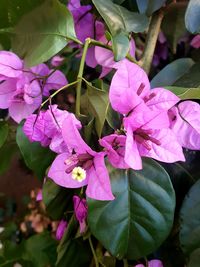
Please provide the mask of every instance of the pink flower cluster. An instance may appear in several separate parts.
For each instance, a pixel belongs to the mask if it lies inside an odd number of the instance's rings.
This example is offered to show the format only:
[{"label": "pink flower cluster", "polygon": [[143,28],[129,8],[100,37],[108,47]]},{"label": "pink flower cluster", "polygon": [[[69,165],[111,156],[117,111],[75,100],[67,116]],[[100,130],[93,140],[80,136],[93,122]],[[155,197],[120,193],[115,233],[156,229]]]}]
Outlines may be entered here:
[{"label": "pink flower cluster", "polygon": [[0,51],[0,109],[9,109],[9,114],[15,121],[19,123],[22,119],[26,118],[35,111],[39,107],[42,102],[42,96],[49,96],[49,91],[53,89],[58,89],[68,83],[63,73],[57,70],[55,71],[50,70],[47,65],[43,64],[30,68],[26,68],[23,61],[18,56],[11,52],[5,51]]},{"label": "pink flower cluster", "polygon": [[97,152],[91,149],[84,141],[80,134],[81,124],[72,113],[59,110],[55,105],[50,107],[47,111],[41,111],[38,116],[33,114],[26,121],[24,125],[24,132],[31,141],[39,141],[43,145],[49,145],[51,149],[58,154],[51,166],[48,175],[56,183],[61,186],[69,188],[78,188],[83,186],[87,186],[86,193],[88,197],[100,200],[113,200],[114,198],[111,189],[108,172],[103,159],[107,156],[110,162],[115,168],[132,169],[137,170],[142,169],[142,157],[149,157],[161,161],[170,163],[185,160],[182,147],[193,149],[200,149],[200,108],[197,103],[190,101],[180,102],[179,98],[171,92],[163,88],[157,88],[151,89],[147,75],[141,68],[136,65],[126,60],[121,62],[112,80],[110,90],[110,101],[113,108],[123,115],[122,126],[120,130],[99,140],[100,145],[105,149],[101,152]]}]

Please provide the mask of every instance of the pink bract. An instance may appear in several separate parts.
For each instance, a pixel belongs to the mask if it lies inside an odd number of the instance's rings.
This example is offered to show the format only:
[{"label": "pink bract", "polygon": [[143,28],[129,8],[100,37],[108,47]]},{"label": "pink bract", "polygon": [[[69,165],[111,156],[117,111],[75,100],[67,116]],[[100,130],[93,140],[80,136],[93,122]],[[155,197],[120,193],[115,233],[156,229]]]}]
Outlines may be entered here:
[{"label": "pink bract", "polygon": [[[64,120],[62,128],[62,132],[64,140],[67,145],[72,151],[70,155],[67,153],[63,153],[57,156],[50,168],[48,175],[56,183],[64,187],[71,188],[78,188],[87,185],[86,194],[88,197],[100,200],[110,200],[114,199],[112,194],[110,182],[108,172],[104,162],[104,158],[105,154],[102,152],[98,153],[94,151],[85,143],[81,137],[76,125],[71,118]],[[75,167],[81,167],[85,171],[86,175],[85,179],[82,181],[77,181],[72,178],[72,172]]]}]

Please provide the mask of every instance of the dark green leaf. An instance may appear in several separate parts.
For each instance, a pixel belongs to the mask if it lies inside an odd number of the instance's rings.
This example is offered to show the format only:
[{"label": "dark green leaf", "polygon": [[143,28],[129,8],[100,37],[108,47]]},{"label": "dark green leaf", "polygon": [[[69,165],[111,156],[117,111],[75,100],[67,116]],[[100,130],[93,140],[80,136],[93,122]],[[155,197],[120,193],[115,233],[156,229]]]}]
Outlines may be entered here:
[{"label": "dark green leaf", "polygon": [[8,124],[4,122],[0,122],[0,149],[5,142],[7,138],[9,130],[8,125]]},{"label": "dark green leaf", "polygon": [[16,154],[17,150],[17,145],[14,143],[6,143],[1,147],[0,151],[0,155],[4,155],[0,157],[0,174],[4,173],[8,168],[9,168],[12,157]]},{"label": "dark green leaf", "polygon": [[140,12],[141,13],[145,13],[150,16],[152,13],[162,7],[165,2],[167,1],[165,0],[136,0],[137,2],[138,8]]},{"label": "dark green leaf", "polygon": [[23,255],[23,259],[27,260],[31,260],[32,263],[34,267],[38,267],[55,266],[56,256],[56,241],[51,237],[49,233],[41,233],[43,234],[38,234],[31,237],[25,242],[25,249]]},{"label": "dark green leaf", "polygon": [[128,36],[123,33],[119,33],[119,34],[114,35],[112,39],[113,49],[114,54],[115,58],[115,61],[119,61],[124,58],[125,58],[129,50],[129,40]]},{"label": "dark green leaf", "polygon": [[64,213],[67,209],[67,207],[69,203],[72,198],[73,192],[74,191],[70,189],[70,190],[59,186],[55,184],[52,180],[49,179],[44,183],[42,193],[43,197],[43,201],[46,207],[46,209],[51,218],[55,220],[60,220],[63,216]]},{"label": "dark green leaf", "polygon": [[[90,266],[90,261],[91,263],[92,257],[91,250],[87,239],[85,242],[81,236],[80,238],[72,239],[67,241],[63,247],[59,245],[58,250],[58,260],[56,266],[57,267],[69,266],[72,267],[86,267]],[[59,256],[62,254],[62,257]],[[77,255],[78,252],[78,257]]]},{"label": "dark green leaf", "polygon": [[164,68],[153,78],[151,82],[151,88],[163,86],[168,86],[172,85],[181,77],[194,65],[194,61],[192,59],[188,58],[180,58],[182,59],[178,59],[169,64]]},{"label": "dark green leaf", "polygon": [[106,115],[108,110],[109,104],[108,93],[93,86],[88,83],[87,84],[87,91],[85,95],[83,96],[82,97],[82,101],[84,105],[85,106],[86,106],[89,112],[89,113],[93,115],[95,119],[95,127],[98,135],[100,138],[102,131],[106,119]]},{"label": "dark green leaf", "polygon": [[170,86],[168,87],[164,87],[169,90],[178,96],[183,100],[190,99],[200,99],[200,88],[186,88],[180,87]]},{"label": "dark green leaf", "polygon": [[35,172],[38,178],[41,180],[44,178],[46,170],[52,162],[55,156],[55,154],[47,148],[42,147],[39,142],[35,142],[31,143],[25,135],[22,130],[22,125],[18,125],[16,140],[19,147],[24,160],[28,168]]},{"label": "dark green leaf", "polygon": [[199,225],[200,219],[200,180],[198,180],[191,188],[188,194],[185,198],[181,209],[180,216],[181,223],[180,236],[180,241],[182,248],[185,253],[189,255],[197,249],[200,249],[200,223]]},{"label": "dark green leaf", "polygon": [[75,34],[74,27],[73,19],[71,14],[66,7],[57,0],[46,0],[43,4],[37,7],[33,10],[23,16],[17,25],[14,30],[14,36],[12,42],[12,47],[14,51],[21,57],[25,59],[27,66],[33,66],[48,60],[50,58],[57,53],[67,45],[67,37],[72,38],[76,38]]},{"label": "dark green leaf", "polygon": [[190,0],[187,8],[185,16],[185,20],[186,28],[192,33],[200,33],[200,1],[198,0]]},{"label": "dark green leaf", "polygon": [[[188,88],[193,88],[200,87],[200,74],[199,76],[200,63],[196,63],[190,68],[185,68],[187,69],[183,76],[182,76],[172,85],[177,86]],[[183,66],[182,66],[183,68],[185,67]]]},{"label": "dark green leaf", "polygon": [[179,40],[179,39],[185,35],[187,31],[185,27],[185,23],[184,18],[186,7],[186,3],[182,2],[184,3],[175,3],[170,5],[165,16],[164,17],[162,24],[162,29],[170,44],[171,50],[172,48],[173,53],[176,53],[176,47]]},{"label": "dark green leaf", "polygon": [[[70,266],[74,267],[78,266],[83,267],[87,267],[89,266],[88,262],[90,255],[90,250],[88,250],[88,245],[86,241],[85,243],[80,239],[74,239],[74,237],[77,231],[78,225],[78,224],[74,216],[72,216],[70,220],[68,225],[67,230],[61,240],[57,249],[57,258],[56,267]],[[77,251],[79,252],[78,246],[80,249],[80,257],[77,257]]]},{"label": "dark green leaf", "polygon": [[113,40],[114,44],[114,50],[115,60],[119,60],[126,56],[129,48],[128,35],[131,32],[144,32],[147,27],[148,27],[149,21],[145,15],[132,12],[121,6],[115,4],[110,0],[105,1],[103,0],[92,0],[95,6],[102,17],[106,23],[112,35]]},{"label": "dark green leaf", "polygon": [[111,104],[109,104],[108,111],[106,115],[106,120],[111,128],[116,129],[114,130],[120,129],[121,123],[120,114],[117,112],[113,110]]},{"label": "dark green leaf", "polygon": [[191,267],[199,267],[200,259],[200,248],[199,248],[195,250],[194,250],[190,256],[190,260],[188,265],[186,266]]},{"label": "dark green leaf", "polygon": [[112,190],[116,198],[110,202],[88,199],[89,212],[88,217],[88,221],[91,231],[94,235],[110,253],[118,258],[138,259],[147,255],[156,250],[168,235],[172,226],[174,213],[175,201],[174,191],[169,177],[166,171],[157,163],[150,159],[145,159],[143,163],[143,170],[139,171],[127,170],[113,170],[110,175],[112,186]]}]

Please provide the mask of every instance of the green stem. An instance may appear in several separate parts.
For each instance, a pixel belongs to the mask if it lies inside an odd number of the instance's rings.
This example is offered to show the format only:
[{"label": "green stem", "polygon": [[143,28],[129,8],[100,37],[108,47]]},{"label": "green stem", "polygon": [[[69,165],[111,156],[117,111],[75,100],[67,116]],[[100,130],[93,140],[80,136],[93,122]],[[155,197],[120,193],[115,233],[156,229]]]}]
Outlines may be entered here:
[{"label": "green stem", "polygon": [[[92,45],[101,47],[107,49],[111,51],[113,51],[113,50],[112,46],[105,44],[101,42],[97,41],[93,39],[91,39],[91,43]],[[130,61],[134,63],[139,64],[139,62],[128,53],[126,56],[126,58]]]},{"label": "green stem", "polygon": [[161,24],[164,14],[162,9],[161,9],[153,15],[151,21],[148,32],[143,55],[140,61],[140,64],[142,67],[146,72],[148,74],[150,70],[153,57],[156,45],[156,44],[160,30]]},{"label": "green stem", "polygon": [[78,82],[76,90],[76,116],[80,117],[80,104],[81,94],[82,80],[84,68],[87,52],[88,49],[91,42],[91,39],[89,38],[87,38],[85,42],[82,55],[80,65],[78,74],[77,79]]},{"label": "green stem", "polygon": [[124,266],[124,267],[128,267],[128,263],[127,259],[125,259],[123,260]]},{"label": "green stem", "polygon": [[48,98],[41,104],[40,109],[48,102],[54,97],[61,91],[68,88],[69,87],[74,85],[78,83],[78,81],[74,81],[74,82],[68,84],[62,87],[56,91]]},{"label": "green stem", "polygon": [[93,246],[92,239],[91,241],[91,236],[87,239],[89,239],[89,242],[92,252],[95,263],[95,266],[98,267],[99,267],[99,263],[97,258],[95,250]]}]

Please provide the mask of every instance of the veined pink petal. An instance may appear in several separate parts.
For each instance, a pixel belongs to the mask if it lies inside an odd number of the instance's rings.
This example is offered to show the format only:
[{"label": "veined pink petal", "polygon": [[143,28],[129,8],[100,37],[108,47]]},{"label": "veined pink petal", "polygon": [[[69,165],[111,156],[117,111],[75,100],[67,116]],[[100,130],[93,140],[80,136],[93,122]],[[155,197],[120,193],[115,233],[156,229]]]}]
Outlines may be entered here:
[{"label": "veined pink petal", "polygon": [[173,113],[171,127],[172,131],[174,132],[177,137],[178,140],[182,146],[189,149],[198,150],[200,149],[200,108],[199,104],[191,101],[184,101],[178,105],[178,109],[177,107],[172,108],[171,112]]},{"label": "veined pink petal", "polygon": [[41,64],[39,64],[35,66],[30,68],[30,70],[34,73],[32,74],[36,74],[40,76],[45,76],[49,74],[49,69],[47,65],[43,63]]},{"label": "veined pink petal", "polygon": [[71,173],[67,174],[66,171],[67,168],[65,163],[64,163],[67,158],[69,158],[69,154],[68,153],[65,153],[58,155],[53,162],[50,168],[48,173],[48,177],[52,179],[55,183],[66,188],[78,188],[87,185],[88,181],[88,180],[87,176],[86,179],[81,182],[77,182],[79,181],[73,179],[71,175]]},{"label": "veined pink petal", "polygon": [[125,151],[125,162],[132,168],[136,170],[138,170],[142,169],[142,162],[141,157],[139,153],[136,141],[134,140],[133,133],[130,127],[128,127],[127,130],[127,135]]},{"label": "veined pink petal", "polygon": [[[168,110],[180,101],[180,98],[178,97],[170,91],[163,88],[155,88],[151,90],[149,94],[149,99],[146,103],[148,107],[149,107],[153,110],[159,110],[163,109],[164,110]],[[148,100],[148,95],[147,98]],[[152,99],[151,97],[152,95]]]},{"label": "veined pink petal", "polygon": [[51,75],[49,77],[46,82],[45,87],[44,85],[43,95],[45,96],[49,96],[50,92],[48,91],[52,90],[56,90],[59,89],[64,86],[68,84],[68,82],[65,76],[61,71],[58,70],[56,71]]},{"label": "veined pink petal", "polygon": [[34,112],[40,105],[42,101],[42,98],[40,94],[38,97],[34,98],[34,100],[33,104],[28,104],[24,101],[18,102],[12,102],[9,107],[9,113],[12,118],[18,123],[20,123],[21,120],[26,118]]},{"label": "veined pink petal", "polygon": [[99,200],[113,200],[114,198],[113,194],[112,193],[110,181],[108,171],[105,165],[104,160],[104,153],[98,153],[94,158],[94,166],[91,167],[88,171],[88,184],[86,192],[86,195],[91,198]]},{"label": "veined pink petal", "polygon": [[[96,154],[95,153],[84,141],[81,136],[78,129],[80,129],[80,123],[71,113],[70,116],[67,117],[63,123],[62,129],[62,133],[64,140],[69,148],[72,149],[73,149],[79,154],[85,153],[87,152],[92,155]],[[79,124],[76,123],[79,122]]]},{"label": "veined pink petal", "polygon": [[16,90],[16,79],[7,79],[7,80],[0,82],[0,107],[1,109],[5,109],[9,107],[10,105],[10,100],[11,100],[13,95]]},{"label": "veined pink petal", "polygon": [[19,77],[22,73],[23,65],[23,61],[15,54],[11,52],[7,51],[0,51],[0,75],[4,75],[3,76],[12,78]]},{"label": "veined pink petal", "polygon": [[146,157],[154,158],[155,159],[164,162],[171,163],[179,161],[185,161],[185,158],[183,153],[182,148],[174,133],[169,129],[163,129],[159,130],[154,130],[152,134],[150,135],[155,139],[157,140],[162,144],[158,145],[153,142],[147,141],[152,149],[148,150],[142,143],[138,145],[140,155]]},{"label": "veined pink petal", "polygon": [[80,233],[84,233],[86,229],[86,224],[87,212],[88,212],[86,199],[82,199],[78,196],[73,196],[73,201],[75,214],[76,218],[79,222],[80,228]]},{"label": "veined pink petal", "polygon": [[56,238],[57,240],[61,240],[67,227],[67,222],[63,220],[61,220],[58,226],[56,233]]},{"label": "veined pink petal", "polygon": [[139,104],[143,102],[142,98],[149,93],[150,87],[149,81],[147,76],[145,72],[137,65],[126,60],[120,62],[120,66],[113,77],[110,88],[109,96],[111,104],[113,109],[123,114],[127,114]]},{"label": "veined pink petal", "polygon": [[[103,137],[103,138],[99,140],[100,145],[104,147],[106,151],[109,161],[114,167],[124,169],[126,169],[130,167],[125,163],[124,158],[125,154],[125,150],[126,136],[124,135],[111,134],[111,135]],[[114,147],[115,146],[117,147]]]}]

